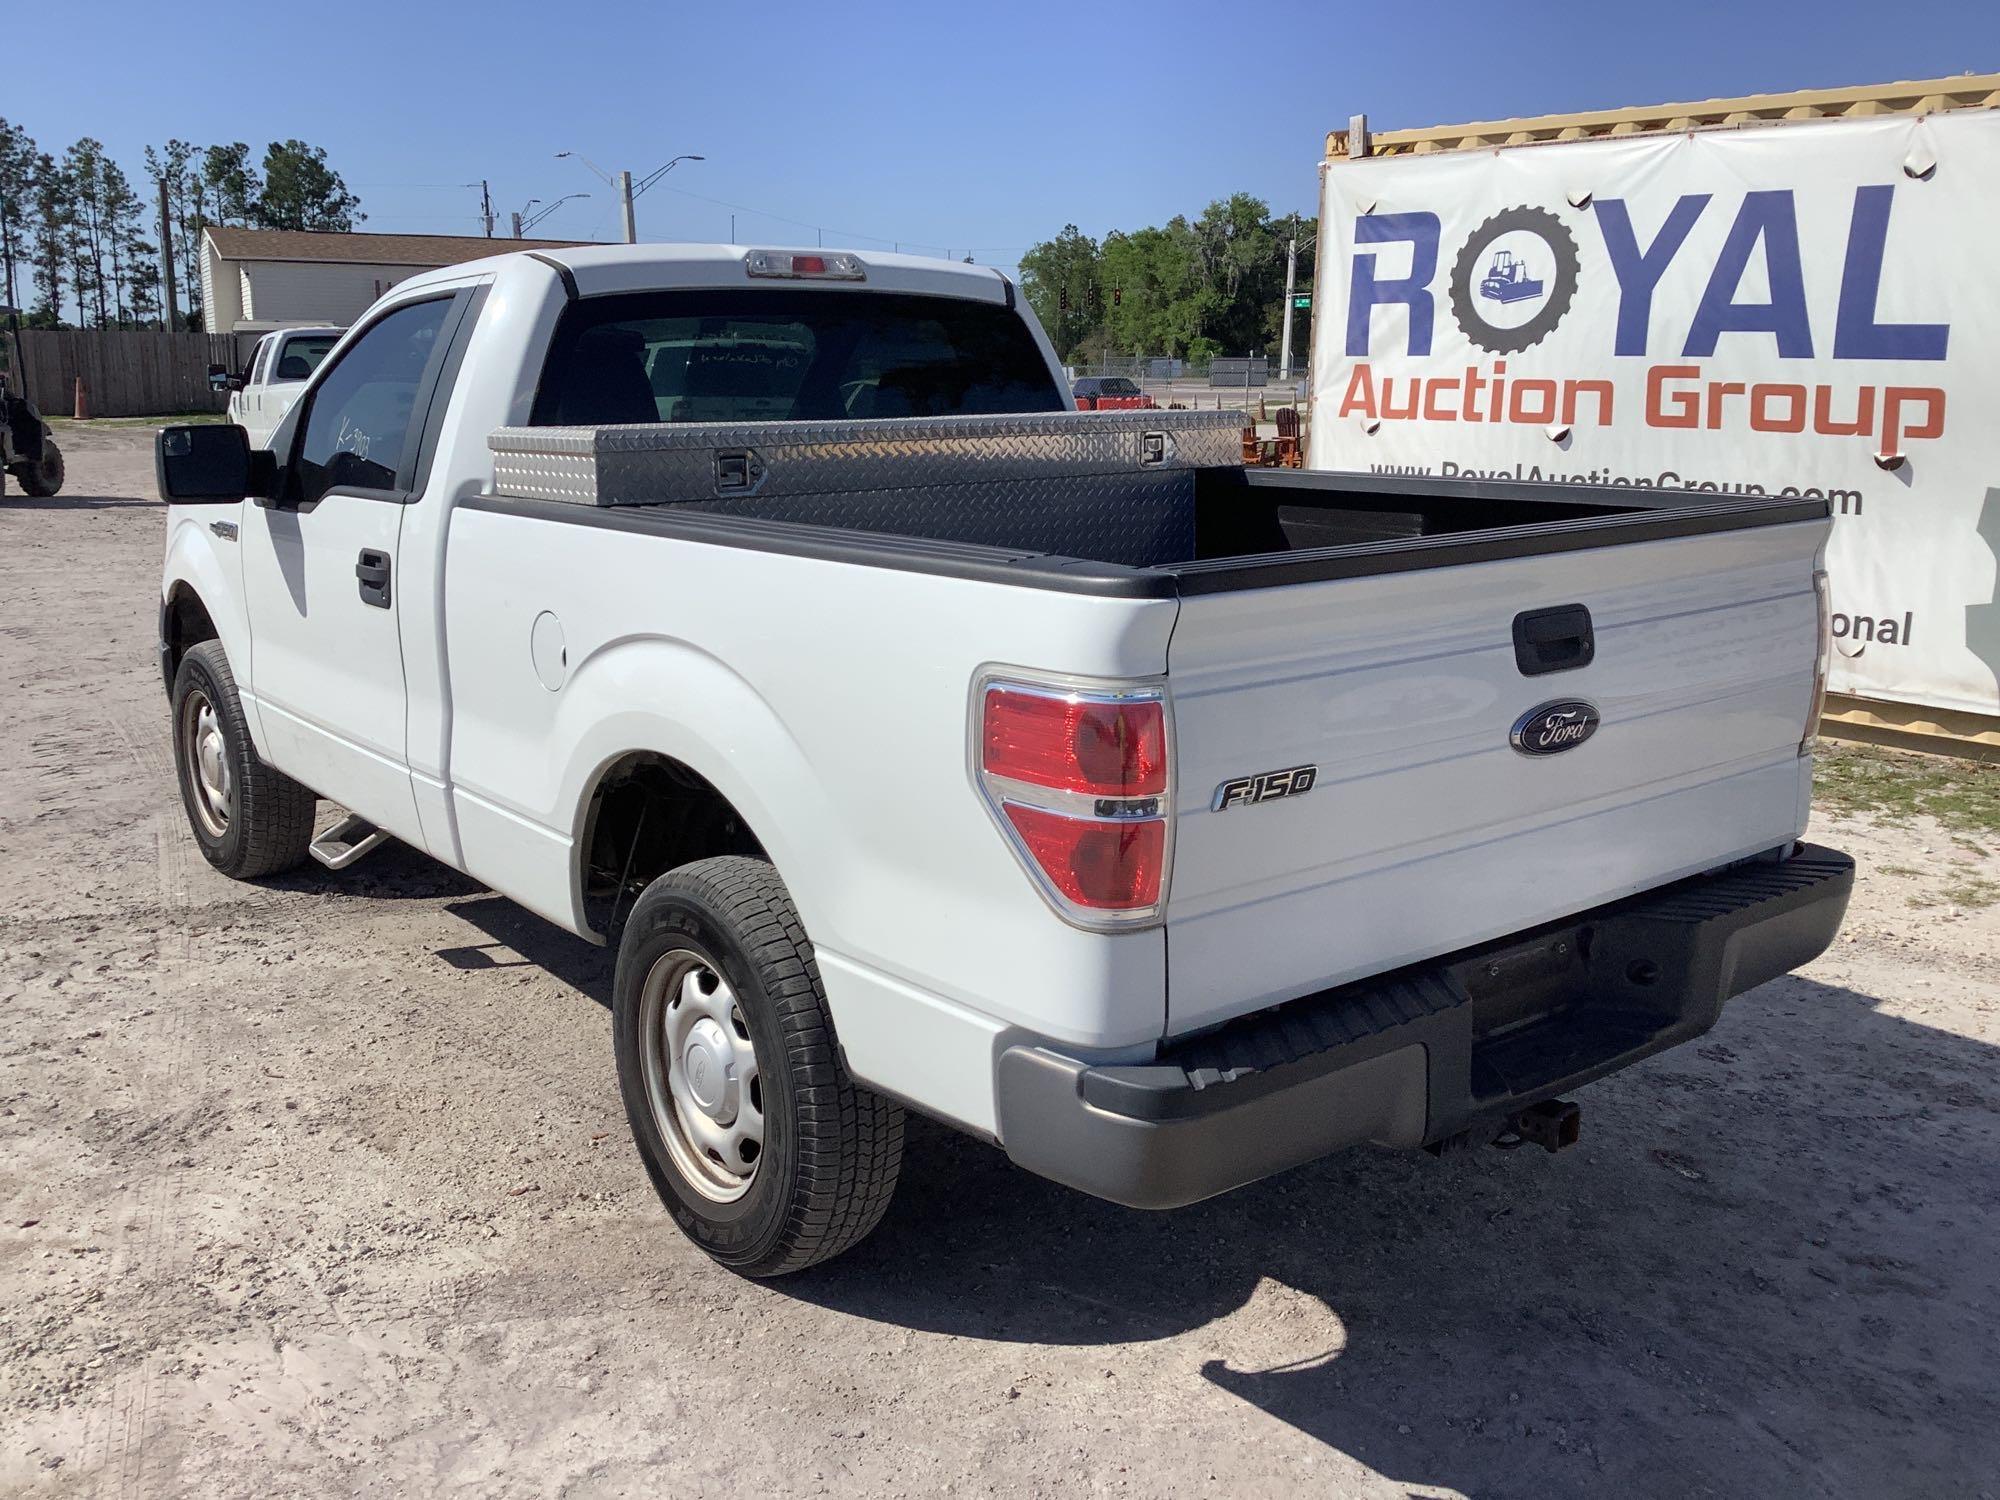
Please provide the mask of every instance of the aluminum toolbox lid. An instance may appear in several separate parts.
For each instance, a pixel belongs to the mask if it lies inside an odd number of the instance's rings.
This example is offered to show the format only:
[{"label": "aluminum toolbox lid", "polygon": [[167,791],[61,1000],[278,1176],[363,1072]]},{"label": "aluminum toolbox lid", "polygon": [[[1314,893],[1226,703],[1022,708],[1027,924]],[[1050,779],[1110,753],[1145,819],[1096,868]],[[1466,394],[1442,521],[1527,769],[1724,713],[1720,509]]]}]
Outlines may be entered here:
[{"label": "aluminum toolbox lid", "polygon": [[1244,416],[1236,411],[1174,411],[1147,410],[840,421],[501,428],[489,436],[499,494],[590,505],[639,505],[945,485],[1238,465]]}]

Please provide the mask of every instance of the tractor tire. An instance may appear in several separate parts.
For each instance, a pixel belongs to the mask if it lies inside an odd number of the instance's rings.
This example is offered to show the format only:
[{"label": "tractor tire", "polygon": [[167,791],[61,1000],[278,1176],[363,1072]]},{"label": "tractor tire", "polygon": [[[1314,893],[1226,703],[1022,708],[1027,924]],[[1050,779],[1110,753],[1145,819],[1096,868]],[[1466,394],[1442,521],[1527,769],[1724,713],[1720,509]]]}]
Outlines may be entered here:
[{"label": "tractor tire", "polygon": [[37,462],[22,462],[12,467],[12,472],[26,495],[35,498],[49,498],[58,494],[65,480],[65,466],[61,451],[53,441],[44,439],[42,458]]}]

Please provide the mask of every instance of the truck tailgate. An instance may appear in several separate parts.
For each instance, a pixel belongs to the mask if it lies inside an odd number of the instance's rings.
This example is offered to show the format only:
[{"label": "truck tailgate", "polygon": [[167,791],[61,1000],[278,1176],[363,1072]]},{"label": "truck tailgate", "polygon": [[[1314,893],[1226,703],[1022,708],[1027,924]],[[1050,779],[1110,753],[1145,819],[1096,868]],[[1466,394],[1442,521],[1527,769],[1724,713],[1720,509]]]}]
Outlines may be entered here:
[{"label": "truck tailgate", "polygon": [[[1168,911],[1169,1035],[1181,1034],[1302,994],[1513,933],[1788,842],[1804,829],[1810,763],[1797,755],[1811,696],[1818,621],[1812,572],[1830,524],[1814,520],[1455,566],[1185,596],[1169,650],[1178,811]],[[1529,677],[1517,662],[1513,622],[1522,613],[1581,603],[1590,611],[1596,656],[1586,665]],[[1562,753],[1530,757],[1510,745],[1510,731],[1528,709],[1559,699],[1585,699],[1602,717],[1594,736]],[[1217,807],[1219,789],[1233,780],[1305,765],[1318,768],[1309,792]]]}]

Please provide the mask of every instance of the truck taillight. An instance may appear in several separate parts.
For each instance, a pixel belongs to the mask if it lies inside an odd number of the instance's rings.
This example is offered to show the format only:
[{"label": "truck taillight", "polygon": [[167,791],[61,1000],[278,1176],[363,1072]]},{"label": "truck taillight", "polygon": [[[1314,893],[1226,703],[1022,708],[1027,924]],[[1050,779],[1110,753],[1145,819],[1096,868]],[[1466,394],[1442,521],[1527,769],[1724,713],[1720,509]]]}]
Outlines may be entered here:
[{"label": "truck taillight", "polygon": [[977,780],[999,827],[1057,913],[1075,925],[1096,929],[1120,929],[1156,923],[1163,909],[1171,844],[1169,741],[1164,693],[1157,687],[1086,686],[989,677],[976,693],[973,732]]},{"label": "truck taillight", "polygon": [[1094,697],[989,683],[984,696],[982,731],[982,766],[987,773],[1050,788],[1116,798],[1158,797],[1166,787],[1166,756],[1163,702],[1158,698]]},{"label": "truck taillight", "polygon": [[1037,865],[1068,901],[1099,912],[1154,908],[1159,902],[1164,866],[1166,822],[1163,817],[1117,820],[1072,817],[1066,814],[1007,801],[1002,804],[1006,816]]},{"label": "truck taillight", "polygon": [[1817,630],[1813,688],[1799,752],[1802,756],[1811,754],[1817,746],[1819,726],[1825,707],[1832,654],[1832,616],[1828,575],[1824,570],[1816,570],[1814,575],[1817,615]]}]

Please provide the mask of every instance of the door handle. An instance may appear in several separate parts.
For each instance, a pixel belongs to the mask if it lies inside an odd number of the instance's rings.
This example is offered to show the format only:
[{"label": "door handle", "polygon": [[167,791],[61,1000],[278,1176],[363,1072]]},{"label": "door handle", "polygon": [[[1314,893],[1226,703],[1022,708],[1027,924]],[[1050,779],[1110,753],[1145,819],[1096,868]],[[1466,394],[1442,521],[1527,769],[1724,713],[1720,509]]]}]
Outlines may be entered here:
[{"label": "door handle", "polygon": [[390,584],[391,558],[386,552],[373,549],[361,549],[355,571],[359,584],[359,594],[364,603],[384,608],[390,607],[391,599]]}]

